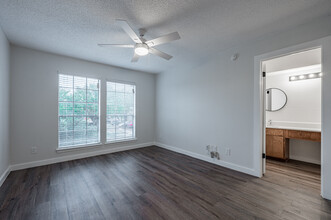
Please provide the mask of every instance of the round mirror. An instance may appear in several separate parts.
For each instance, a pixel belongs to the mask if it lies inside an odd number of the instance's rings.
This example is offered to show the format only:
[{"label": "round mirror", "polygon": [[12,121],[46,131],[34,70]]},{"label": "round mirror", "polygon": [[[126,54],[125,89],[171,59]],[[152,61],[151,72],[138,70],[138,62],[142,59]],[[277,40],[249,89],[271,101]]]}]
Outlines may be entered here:
[{"label": "round mirror", "polygon": [[281,109],[286,105],[287,101],[287,97],[284,91],[281,90],[277,88],[271,88],[266,90],[266,110],[269,111],[277,111]]}]

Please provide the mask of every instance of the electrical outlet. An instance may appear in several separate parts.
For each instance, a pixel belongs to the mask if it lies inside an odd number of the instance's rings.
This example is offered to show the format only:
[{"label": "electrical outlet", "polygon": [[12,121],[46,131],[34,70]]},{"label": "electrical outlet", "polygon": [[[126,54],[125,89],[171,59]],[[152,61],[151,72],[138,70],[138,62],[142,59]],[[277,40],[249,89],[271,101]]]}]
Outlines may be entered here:
[{"label": "electrical outlet", "polygon": [[219,152],[215,152],[215,157],[219,160],[220,160],[220,156]]},{"label": "electrical outlet", "polygon": [[211,153],[211,158],[214,158],[215,156],[215,152],[213,150]]},{"label": "electrical outlet", "polygon": [[231,155],[231,149],[230,148],[226,148],[226,155],[229,156]]},{"label": "electrical outlet", "polygon": [[31,147],[31,154],[37,154],[37,147],[35,146],[33,147]]}]

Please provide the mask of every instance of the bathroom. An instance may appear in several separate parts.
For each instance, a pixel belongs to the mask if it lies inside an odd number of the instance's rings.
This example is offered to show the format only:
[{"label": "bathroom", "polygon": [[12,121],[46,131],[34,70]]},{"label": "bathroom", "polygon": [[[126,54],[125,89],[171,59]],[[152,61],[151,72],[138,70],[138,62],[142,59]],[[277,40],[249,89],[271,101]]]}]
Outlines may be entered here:
[{"label": "bathroom", "polygon": [[315,178],[319,178],[321,161],[321,87],[322,83],[321,48],[316,48],[302,52],[284,56],[269,60],[263,62],[265,73],[265,113],[264,118],[266,130],[265,131],[265,151],[267,160],[266,173],[274,168],[274,164],[299,168],[302,170],[314,170]]}]

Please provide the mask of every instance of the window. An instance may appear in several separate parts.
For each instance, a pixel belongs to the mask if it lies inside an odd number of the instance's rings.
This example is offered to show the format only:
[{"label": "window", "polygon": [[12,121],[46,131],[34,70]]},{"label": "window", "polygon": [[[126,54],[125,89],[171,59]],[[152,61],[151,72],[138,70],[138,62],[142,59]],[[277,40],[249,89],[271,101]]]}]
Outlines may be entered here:
[{"label": "window", "polygon": [[111,82],[107,82],[107,142],[117,141],[131,139],[135,139],[135,85],[119,83]]},{"label": "window", "polygon": [[99,127],[99,80],[90,78],[59,74],[59,83],[58,106],[58,133],[59,147],[65,147],[98,143],[100,142]]}]

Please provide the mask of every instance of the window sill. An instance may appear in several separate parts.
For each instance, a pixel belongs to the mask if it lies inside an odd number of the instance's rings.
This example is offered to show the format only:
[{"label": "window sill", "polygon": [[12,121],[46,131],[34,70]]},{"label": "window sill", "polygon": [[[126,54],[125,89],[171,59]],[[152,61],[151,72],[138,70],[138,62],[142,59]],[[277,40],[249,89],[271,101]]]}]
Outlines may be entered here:
[{"label": "window sill", "polygon": [[114,144],[118,143],[129,142],[135,141],[138,139],[136,138],[133,138],[129,139],[123,139],[119,140],[111,141],[106,142],[105,144]]},{"label": "window sill", "polygon": [[58,147],[56,150],[56,152],[60,153],[63,152],[67,152],[79,150],[84,149],[90,148],[99,147],[103,144],[101,143],[93,143],[95,144],[80,145],[72,146],[62,147]]}]

